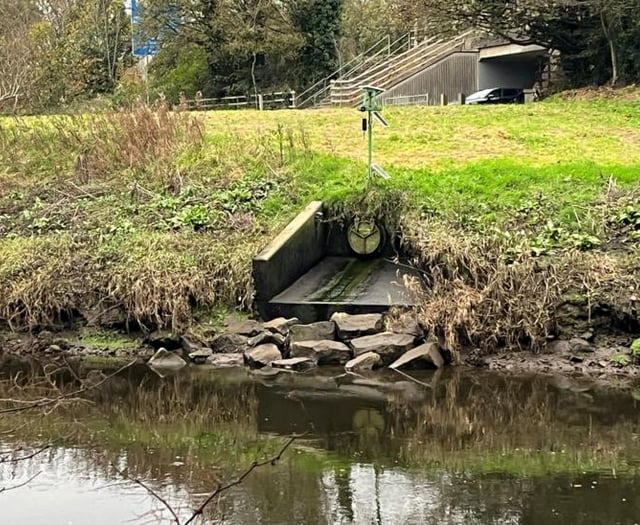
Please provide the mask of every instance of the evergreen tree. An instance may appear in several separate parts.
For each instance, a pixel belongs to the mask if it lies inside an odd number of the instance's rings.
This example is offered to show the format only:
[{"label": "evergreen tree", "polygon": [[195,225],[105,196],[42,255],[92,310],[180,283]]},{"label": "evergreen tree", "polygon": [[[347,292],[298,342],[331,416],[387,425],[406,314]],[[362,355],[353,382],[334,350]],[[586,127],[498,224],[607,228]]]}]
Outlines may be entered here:
[{"label": "evergreen tree", "polygon": [[290,3],[291,17],[294,26],[299,32],[304,42],[300,51],[298,59],[301,77],[306,85],[332,73],[337,68],[338,48],[338,39],[341,29],[341,18],[342,0],[294,0]]}]

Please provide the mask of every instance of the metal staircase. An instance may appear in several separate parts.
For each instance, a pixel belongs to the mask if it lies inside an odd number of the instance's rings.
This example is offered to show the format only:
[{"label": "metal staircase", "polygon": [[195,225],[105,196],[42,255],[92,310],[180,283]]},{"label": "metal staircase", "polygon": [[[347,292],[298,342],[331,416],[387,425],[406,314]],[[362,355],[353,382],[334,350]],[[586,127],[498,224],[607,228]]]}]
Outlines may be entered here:
[{"label": "metal staircase", "polygon": [[343,65],[338,69],[326,77],[320,80],[296,96],[296,108],[320,107],[331,103],[330,94],[333,81],[343,78],[350,78],[363,72],[377,64],[383,63],[390,57],[403,52],[410,48],[415,37],[414,33],[408,33],[393,42],[388,35],[381,39],[368,49]]},{"label": "metal staircase", "polygon": [[425,68],[464,48],[465,42],[474,33],[470,31],[449,40],[422,37],[420,33],[412,31],[393,41],[387,36],[328,76],[313,85],[296,97],[295,108],[320,107],[331,105],[355,105],[361,97],[361,86],[372,85],[387,89],[399,83]]},{"label": "metal staircase", "polygon": [[463,50],[468,39],[473,33],[471,31],[462,34],[450,40],[428,39],[409,49],[399,54],[391,56],[385,61],[355,75],[344,76],[332,82],[330,93],[332,105],[349,106],[357,104],[361,97],[361,86],[366,85],[373,85],[387,90],[422,70],[433,65],[454,53]]}]

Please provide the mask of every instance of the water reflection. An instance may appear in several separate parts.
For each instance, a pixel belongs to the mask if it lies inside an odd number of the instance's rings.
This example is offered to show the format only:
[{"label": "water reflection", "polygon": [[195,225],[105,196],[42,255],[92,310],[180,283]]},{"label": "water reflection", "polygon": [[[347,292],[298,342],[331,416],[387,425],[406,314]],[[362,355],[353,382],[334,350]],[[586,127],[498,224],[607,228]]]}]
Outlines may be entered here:
[{"label": "water reflection", "polygon": [[277,466],[257,470],[241,485],[229,492],[205,514],[205,523],[255,524],[322,523],[407,524],[528,523],[636,523],[640,515],[640,423],[638,402],[625,392],[570,387],[545,378],[507,378],[487,373],[421,373],[413,379],[389,373],[366,377],[344,376],[340,370],[325,370],[315,375],[252,376],[243,370],[188,370],[172,377],[159,378],[142,367],[130,369],[90,396],[91,405],[70,406],[43,419],[0,419],[0,438],[0,451],[21,442],[28,447],[57,438],[58,446],[28,461],[0,465],[0,486],[15,484],[42,470],[42,474],[26,487],[1,494],[2,522],[39,525],[45,523],[171,523],[169,514],[139,487],[123,481],[114,470],[114,465],[162,493],[184,517],[222,480],[231,478],[257,457],[268,457],[292,432],[309,432]]}]

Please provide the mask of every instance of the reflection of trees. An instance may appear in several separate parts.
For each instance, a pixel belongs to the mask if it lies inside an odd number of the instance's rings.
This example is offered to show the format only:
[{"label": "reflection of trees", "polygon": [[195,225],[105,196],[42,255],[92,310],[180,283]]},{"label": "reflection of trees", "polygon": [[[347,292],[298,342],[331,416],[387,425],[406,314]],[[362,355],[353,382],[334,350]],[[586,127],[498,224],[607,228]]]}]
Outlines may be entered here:
[{"label": "reflection of trees", "polygon": [[[125,375],[110,379],[100,391],[92,392],[88,399],[92,405],[71,406],[48,415],[46,419],[30,420],[24,417],[20,422],[26,443],[38,439],[69,445],[81,444],[82,448],[54,447],[34,461],[26,461],[18,466],[16,472],[50,465],[52,470],[71,469],[85,478],[88,484],[104,484],[105,480],[120,480],[113,467],[125,470],[128,478],[142,480],[163,495],[176,509],[182,506],[197,507],[205,495],[212,492],[220,481],[229,479],[257,459],[271,457],[274,449],[278,449],[282,440],[270,440],[258,434],[256,386],[242,373],[237,381],[229,382],[227,377],[194,373],[161,378],[149,373],[145,368],[129,370]],[[245,482],[250,488],[239,487],[223,497],[219,508],[214,505],[204,510],[207,519],[214,522],[229,512],[236,512],[234,498],[240,495],[243,501],[254,499],[254,504],[248,507],[269,509],[269,501],[265,501],[250,477]],[[308,493],[319,493],[318,480],[310,475],[309,480],[316,487]],[[155,509],[154,515],[168,517],[162,509]],[[292,479],[290,485],[299,488],[300,483]],[[6,421],[0,420],[0,431],[4,430]],[[74,381],[73,377],[65,377],[70,386]],[[133,486],[126,489],[129,493],[137,488]]]},{"label": "reflection of trees", "polygon": [[[222,480],[231,479],[255,459],[268,457],[283,441],[260,438],[257,419],[279,413],[284,422],[297,418],[301,426],[311,420],[318,445],[335,453],[336,464],[293,453],[277,466],[254,472],[242,485],[225,494],[219,505],[206,511],[209,522],[228,520],[241,523],[325,523],[329,515],[335,523],[350,523],[365,515],[375,523],[459,523],[464,522],[509,523],[527,514],[544,517],[543,506],[534,503],[536,493],[552,499],[554,491],[543,492],[541,483],[556,483],[547,472],[585,470],[592,471],[605,464],[623,466],[626,458],[640,457],[637,438],[640,422],[632,398],[624,394],[597,390],[587,393],[541,378],[517,379],[476,372],[472,375],[454,371],[416,374],[419,382],[393,381],[393,374],[346,383],[297,379],[295,400],[286,397],[292,389],[255,386],[245,376],[188,373],[162,379],[136,367],[90,395],[91,404],[69,406],[39,422],[30,421],[23,431],[26,442],[40,432],[45,440],[64,436],[63,443],[82,444],[82,449],[56,448],[39,455],[35,464],[26,462],[15,469],[35,469],[41,460],[57,468],[64,454],[66,468],[79,469],[90,481],[118,479],[111,468],[114,464],[168,496],[173,505],[183,501],[194,507]],[[275,423],[268,432],[287,433]],[[558,487],[567,485],[567,478],[558,480]],[[261,412],[258,401],[268,399]],[[0,433],[7,422],[0,420]]]},{"label": "reflection of trees", "polygon": [[[381,384],[379,391],[385,393],[385,403],[373,398],[368,402],[346,399],[339,403],[327,404],[324,413],[315,407],[316,417],[339,410],[351,412],[350,427],[319,436],[323,447],[359,461],[373,461],[407,466],[428,465],[466,469],[524,471],[529,468],[547,469],[559,464],[560,470],[624,465],[624,455],[640,453],[640,444],[634,437],[640,430],[640,419],[631,397],[625,392],[600,389],[585,392],[583,387],[572,382],[550,380],[543,377],[517,378],[476,371],[472,374],[453,370],[440,377],[435,374],[420,374],[410,388],[401,382]],[[518,457],[530,462],[519,464]]]},{"label": "reflection of trees", "polygon": [[591,394],[554,388],[546,378],[522,379],[485,374],[467,374],[453,373],[434,390],[429,401],[419,405],[405,406],[389,405],[387,416],[395,434],[405,437],[399,443],[397,453],[404,464],[427,461],[455,465],[457,455],[461,455],[460,466],[472,455],[481,456],[531,452],[537,454],[565,454],[574,458],[578,463],[609,462],[638,444],[632,438],[640,429],[640,421],[630,398],[624,392],[596,391]]}]

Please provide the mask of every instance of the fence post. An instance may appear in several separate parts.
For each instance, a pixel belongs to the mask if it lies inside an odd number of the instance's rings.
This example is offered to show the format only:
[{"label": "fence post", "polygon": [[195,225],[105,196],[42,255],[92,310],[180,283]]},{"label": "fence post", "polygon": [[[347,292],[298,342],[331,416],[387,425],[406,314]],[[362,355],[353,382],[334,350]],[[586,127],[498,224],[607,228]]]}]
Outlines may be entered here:
[{"label": "fence post", "polygon": [[258,105],[258,109],[259,111],[263,111],[264,107],[263,95],[262,94],[258,94],[257,97]]},{"label": "fence post", "polygon": [[291,101],[290,106],[291,109],[295,109],[297,101],[296,100],[296,91],[292,90],[290,93],[291,97]]},{"label": "fence post", "polygon": [[440,96],[440,105],[442,106],[446,106],[447,104],[447,98],[446,94],[442,93]]},{"label": "fence post", "polygon": [[464,93],[459,93],[458,96],[458,101],[460,105],[465,105],[466,101],[466,97]]}]

